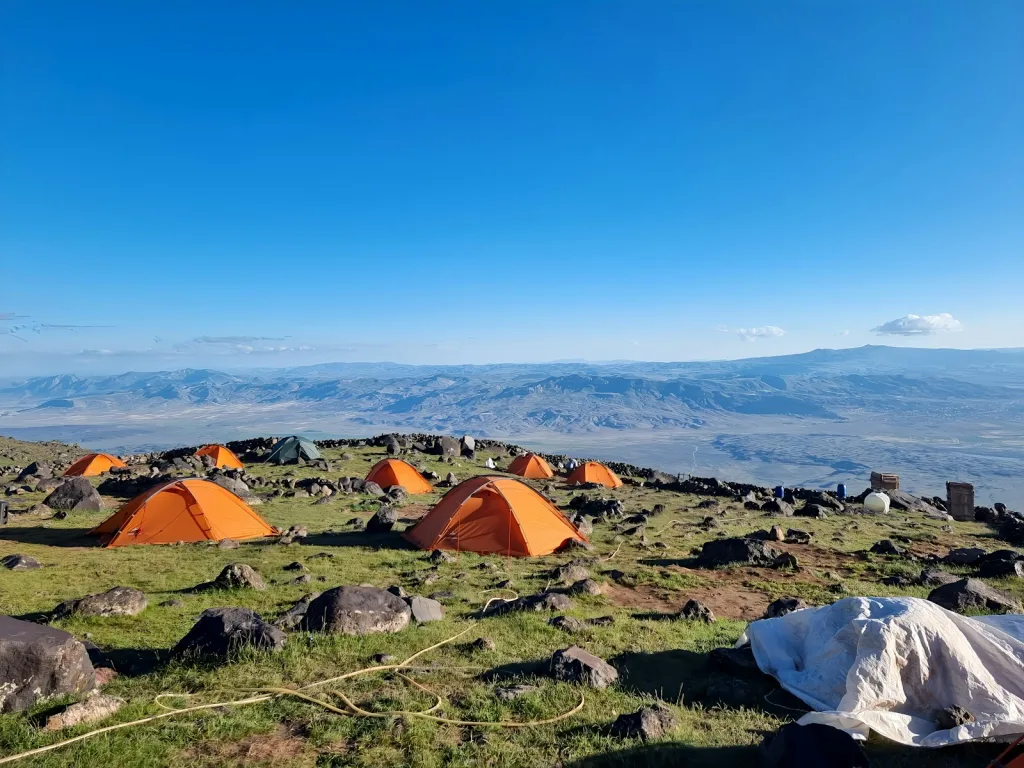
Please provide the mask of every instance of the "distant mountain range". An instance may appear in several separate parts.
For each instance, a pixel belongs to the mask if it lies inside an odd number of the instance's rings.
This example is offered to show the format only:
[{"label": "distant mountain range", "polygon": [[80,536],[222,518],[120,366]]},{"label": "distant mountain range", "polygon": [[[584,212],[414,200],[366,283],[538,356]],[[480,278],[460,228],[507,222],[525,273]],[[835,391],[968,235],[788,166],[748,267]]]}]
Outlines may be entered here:
[{"label": "distant mountain range", "polygon": [[861,476],[867,467],[910,467],[926,479],[930,491],[949,477],[1000,478],[998,488],[1019,488],[1024,504],[1024,349],[960,350],[870,346],[737,361],[661,363],[641,362],[416,366],[387,363],[342,363],[230,373],[199,369],[83,377],[69,374],[0,382],[0,432],[22,437],[80,439],[98,447],[131,449],[295,431],[347,435],[383,431],[471,432],[483,436],[533,438],[551,448],[601,449],[608,458],[640,461],[678,471],[701,461],[743,479],[792,478],[804,484],[828,484],[840,476]]},{"label": "distant mountain range", "polygon": [[406,428],[444,429],[458,425],[511,434],[538,428],[571,433],[599,428],[624,429],[704,426],[709,418],[724,414],[797,417],[842,421],[853,411],[869,410],[880,414],[954,409],[960,413],[1020,412],[1024,398],[1024,350],[976,351],[917,349],[870,346],[846,350],[818,350],[800,355],[709,363],[560,363],[529,365],[454,366],[341,363],[234,374],[205,369],[90,377],[66,375],[33,378],[0,387],[0,405],[7,408],[121,409],[127,412],[159,402],[201,405],[233,404],[274,405],[293,403],[334,409],[370,423],[387,423]]}]

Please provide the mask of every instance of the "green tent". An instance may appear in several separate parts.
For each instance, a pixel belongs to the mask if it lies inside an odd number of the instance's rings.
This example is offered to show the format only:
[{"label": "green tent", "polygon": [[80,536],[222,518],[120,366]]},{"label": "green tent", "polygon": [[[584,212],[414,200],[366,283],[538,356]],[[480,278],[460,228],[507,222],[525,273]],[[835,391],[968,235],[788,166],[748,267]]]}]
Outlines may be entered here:
[{"label": "green tent", "polygon": [[281,464],[297,462],[299,458],[309,461],[322,458],[313,441],[299,436],[290,436],[277,441],[266,461]]}]

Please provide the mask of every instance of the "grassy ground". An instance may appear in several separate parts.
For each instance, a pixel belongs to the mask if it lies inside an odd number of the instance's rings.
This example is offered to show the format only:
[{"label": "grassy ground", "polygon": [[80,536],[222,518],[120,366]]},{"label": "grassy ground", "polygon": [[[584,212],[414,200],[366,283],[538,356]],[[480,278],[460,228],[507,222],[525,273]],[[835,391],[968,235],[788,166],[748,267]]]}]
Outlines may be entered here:
[{"label": "grassy ground", "polygon": [[[1000,547],[983,525],[957,523],[950,533],[939,523],[912,516],[772,520],[729,503],[717,511],[697,509],[698,498],[629,486],[599,495],[620,497],[629,513],[661,503],[667,510],[652,520],[646,548],[600,524],[594,534],[595,556],[612,559],[589,566],[592,576],[606,587],[602,597],[575,598],[569,614],[581,618],[613,615],[616,622],[571,636],[547,624],[550,615],[530,613],[478,620],[472,617],[506,579],[519,595],[537,593],[548,584],[551,570],[570,556],[522,560],[461,554],[456,563],[441,565],[429,587],[415,584],[434,569],[423,552],[407,548],[396,535],[375,537],[345,529],[350,517],[368,518],[378,506],[364,495],[345,495],[321,505],[310,499],[277,498],[257,508],[274,526],[307,525],[311,535],[301,544],[249,543],[232,552],[201,545],[99,549],[84,533],[123,501],[109,498],[110,511],[72,514],[60,522],[40,513],[17,514],[0,533],[0,556],[16,552],[36,557],[45,567],[27,572],[0,571],[0,612],[22,616],[49,611],[60,601],[124,584],[145,591],[150,607],[137,617],[70,619],[58,625],[106,650],[122,672],[105,690],[130,702],[110,722],[125,721],[161,711],[153,697],[170,691],[195,694],[183,705],[241,697],[244,690],[268,686],[297,686],[370,665],[373,654],[386,653],[402,658],[469,627],[464,637],[421,658],[413,678],[444,698],[443,713],[449,718],[486,721],[544,719],[572,708],[584,692],[587,702],[579,715],[555,724],[521,729],[475,728],[434,723],[415,718],[352,718],[292,699],[186,715],[115,732],[21,763],[36,766],[211,766],[218,765],[331,766],[471,766],[754,765],[761,736],[800,714],[777,693],[750,709],[706,708],[699,701],[709,671],[705,654],[716,646],[730,645],[771,600],[788,594],[820,605],[847,595],[927,595],[922,588],[896,589],[879,584],[884,576],[921,570],[906,561],[857,554],[881,538],[908,536],[916,554],[943,553],[951,546]],[[304,594],[342,584],[403,585],[411,593],[449,592],[446,620],[390,635],[359,638],[292,633],[285,650],[276,654],[243,653],[220,665],[170,660],[167,653],[208,606],[246,605],[271,620]],[[508,703],[498,702],[483,671],[541,660],[575,642],[613,663],[621,674],[619,685],[604,691],[586,691],[539,677],[525,679],[538,690]],[[776,523],[811,531],[811,545],[785,545],[802,563],[798,573],[744,568],[704,571],[692,568],[691,550],[714,536],[743,534]],[[423,710],[433,699],[397,677],[374,675],[347,681],[344,691],[369,710]],[[663,742],[644,744],[611,738],[607,726],[618,716],[657,699],[668,701],[681,723]],[[997,750],[985,744],[925,753],[873,742],[868,749],[878,766],[984,766]],[[29,712],[0,716],[0,754],[10,754],[86,731],[86,727],[50,735],[37,727],[53,702]],[[227,562],[247,562],[263,575],[269,590],[190,593],[188,588],[214,577]],[[333,477],[364,474],[384,453],[369,447],[327,453]],[[713,626],[663,619],[693,596],[705,601],[720,618]],[[463,478],[484,472],[485,451],[472,463],[460,459],[454,466],[427,458],[428,467]],[[254,466],[254,475],[316,477],[314,468]],[[440,496],[439,492],[406,502],[402,529]],[[296,574],[283,566],[302,561],[315,580],[309,585],[290,584]],[[576,493],[556,483],[544,483],[563,505]],[[31,509],[42,493],[10,498],[15,509]],[[495,651],[474,650],[468,644],[480,636],[493,639]],[[698,523],[711,514],[719,526],[707,532]],[[1024,598],[1021,586],[992,582]],[[159,606],[170,598],[184,601],[184,607]]]}]

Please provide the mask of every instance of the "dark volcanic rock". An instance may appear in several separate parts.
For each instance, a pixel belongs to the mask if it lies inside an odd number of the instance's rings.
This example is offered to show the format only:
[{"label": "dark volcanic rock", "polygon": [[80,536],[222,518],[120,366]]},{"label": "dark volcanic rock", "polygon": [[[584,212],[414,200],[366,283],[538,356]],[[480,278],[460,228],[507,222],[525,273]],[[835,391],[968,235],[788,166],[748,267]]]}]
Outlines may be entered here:
[{"label": "dark volcanic rock", "polygon": [[377,533],[383,533],[391,531],[398,519],[398,513],[393,509],[387,506],[381,506],[377,512],[367,521],[365,531],[370,534]]},{"label": "dark volcanic rock", "polygon": [[795,515],[794,510],[792,505],[782,499],[773,498],[761,505],[760,509],[765,512],[771,514],[779,514],[787,517]]},{"label": "dark volcanic rock", "polygon": [[970,610],[983,610],[1017,612],[1021,610],[1020,604],[1011,597],[992,588],[980,580],[972,579],[964,579],[959,581],[936,588],[929,594],[928,599],[946,609],[960,613]]},{"label": "dark volcanic rock", "polygon": [[85,646],[68,633],[54,628],[20,620],[7,616],[0,616],[0,712],[6,713],[26,710],[42,700],[55,696],[84,693],[95,687],[95,674]]},{"label": "dark volcanic rock", "polygon": [[781,550],[765,542],[747,538],[725,538],[711,541],[704,544],[699,557],[700,564],[706,567],[734,564],[742,564],[769,567],[774,565],[778,557],[783,554]]},{"label": "dark volcanic rock", "polygon": [[51,509],[65,511],[99,511],[102,506],[102,500],[99,494],[86,477],[74,477],[66,480],[44,499],[43,503]]},{"label": "dark volcanic rock", "polygon": [[979,548],[955,548],[950,550],[943,559],[944,562],[954,565],[974,565],[985,555],[985,551]]},{"label": "dark volcanic rock", "polygon": [[105,617],[116,616],[128,616],[140,614],[147,606],[147,599],[141,591],[132,588],[117,586],[103,593],[93,594],[77,599],[63,602],[56,607],[53,612],[53,618],[64,618],[72,615]]},{"label": "dark volcanic rock", "polygon": [[922,586],[935,587],[960,581],[960,577],[942,570],[934,568],[922,570],[919,579]]},{"label": "dark volcanic rock", "polygon": [[784,597],[776,600],[769,604],[766,610],[765,618],[779,618],[795,611],[803,609],[808,607],[807,603],[801,599],[793,597]]},{"label": "dark volcanic rock", "polygon": [[282,629],[289,630],[297,628],[301,623],[312,600],[319,596],[322,593],[310,593],[302,597],[280,616],[275,620],[274,625]]},{"label": "dark volcanic rock", "polygon": [[178,654],[189,653],[223,656],[237,648],[252,647],[263,650],[280,650],[286,642],[286,636],[281,629],[264,621],[261,616],[249,609],[238,607],[210,608],[202,612],[197,622],[175,647],[174,652]]},{"label": "dark volcanic rock", "polygon": [[691,599],[683,607],[680,612],[680,618],[688,620],[692,620],[701,621],[707,623],[714,623],[716,619],[711,609],[700,601]]},{"label": "dark volcanic rock", "polygon": [[1024,577],[1024,561],[1016,560],[992,560],[981,565],[978,572],[980,576],[985,577],[999,578],[1004,577],[1012,577],[1019,578]]},{"label": "dark volcanic rock", "polygon": [[350,635],[361,635],[383,632],[395,632],[405,628],[408,624],[411,616],[411,610],[404,600],[386,591],[371,587],[353,586],[341,586],[326,591],[310,603],[301,626],[308,630]]},{"label": "dark volcanic rock", "polygon": [[261,576],[248,564],[231,563],[224,568],[214,581],[200,586],[199,589],[228,589],[249,588],[260,591],[266,590],[266,586]]},{"label": "dark volcanic rock", "polygon": [[975,717],[966,709],[960,706],[953,706],[942,709],[935,718],[936,730],[947,730],[976,721]]},{"label": "dark volcanic rock", "polygon": [[597,689],[603,689],[614,683],[618,678],[618,672],[607,662],[577,646],[571,647],[557,651],[552,656],[550,664],[551,676],[556,680],[579,683]]},{"label": "dark volcanic rock", "polygon": [[678,725],[678,719],[673,711],[666,706],[661,704],[648,707],[643,707],[633,713],[620,715],[611,727],[611,735],[620,738],[639,738],[643,740],[657,739],[664,736]]},{"label": "dark volcanic rock", "polygon": [[4,557],[0,560],[0,564],[7,569],[17,571],[31,570],[40,568],[39,562],[32,557],[20,554],[12,554]]},{"label": "dark volcanic rock", "polygon": [[907,550],[894,544],[891,540],[886,539],[876,542],[870,549],[871,553],[886,555],[902,556],[906,554]]},{"label": "dark volcanic rock", "polygon": [[410,609],[412,619],[417,623],[423,623],[442,620],[445,614],[445,610],[442,604],[436,600],[420,596],[406,597],[405,601],[408,605]]}]

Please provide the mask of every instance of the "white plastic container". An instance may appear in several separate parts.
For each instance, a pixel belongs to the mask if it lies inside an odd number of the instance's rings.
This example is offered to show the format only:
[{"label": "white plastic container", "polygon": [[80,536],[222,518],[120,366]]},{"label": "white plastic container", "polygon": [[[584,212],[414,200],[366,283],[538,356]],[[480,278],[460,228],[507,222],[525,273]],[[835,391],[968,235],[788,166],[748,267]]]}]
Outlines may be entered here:
[{"label": "white plastic container", "polygon": [[890,499],[886,494],[879,492],[872,492],[865,497],[864,502],[864,506],[867,511],[877,514],[888,514],[890,507]]}]

